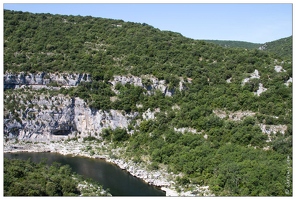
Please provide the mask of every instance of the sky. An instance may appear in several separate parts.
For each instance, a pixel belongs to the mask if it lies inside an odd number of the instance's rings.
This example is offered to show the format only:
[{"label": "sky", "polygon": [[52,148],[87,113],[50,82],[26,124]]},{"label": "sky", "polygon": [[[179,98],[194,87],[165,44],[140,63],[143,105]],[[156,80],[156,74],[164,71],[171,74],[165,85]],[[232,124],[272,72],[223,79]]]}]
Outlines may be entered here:
[{"label": "sky", "polygon": [[42,3],[38,4],[4,3],[3,6],[4,9],[36,13],[46,13],[68,15],[90,16],[114,19],[121,19],[125,21],[145,23],[161,30],[167,30],[180,33],[184,36],[195,39],[228,40],[244,41],[256,43],[264,43],[291,36],[292,34],[292,3],[271,3],[257,4],[253,3],[237,4],[223,3],[225,4],[213,3],[209,4],[201,3],[182,3],[150,3],[146,4],[140,3],[84,3]]}]

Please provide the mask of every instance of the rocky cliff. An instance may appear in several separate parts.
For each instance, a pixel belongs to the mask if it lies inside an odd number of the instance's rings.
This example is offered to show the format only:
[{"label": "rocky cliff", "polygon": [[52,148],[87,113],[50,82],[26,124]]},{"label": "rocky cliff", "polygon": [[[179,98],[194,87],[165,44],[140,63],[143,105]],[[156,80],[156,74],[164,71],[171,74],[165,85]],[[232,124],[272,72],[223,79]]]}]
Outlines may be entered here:
[{"label": "rocky cliff", "polygon": [[13,88],[18,88],[25,85],[30,86],[42,85],[44,86],[55,83],[58,86],[77,86],[79,83],[84,82],[90,82],[92,77],[88,74],[68,73],[47,73],[43,72],[37,73],[27,73],[21,72],[17,74],[16,73],[6,72],[4,75],[4,89]]},{"label": "rocky cliff", "polygon": [[[91,74],[81,73],[83,74],[75,73],[47,73],[43,72],[35,73],[26,73],[22,72],[18,73],[6,72],[4,75],[4,89],[13,89],[22,88],[25,86],[29,86],[33,89],[39,89],[43,88],[52,89],[58,89],[61,87],[74,87],[78,85],[83,82],[92,82]],[[119,83],[123,85],[128,84],[145,88],[148,92],[148,94],[153,94],[154,90],[159,90],[166,96],[171,96],[175,93],[175,89],[169,87],[165,80],[161,80],[151,75],[144,75],[140,77],[129,75],[123,76],[115,75],[112,80],[108,81],[113,85],[113,91],[116,84]],[[181,77],[180,79],[178,88],[180,91],[185,89],[185,82]],[[143,83],[145,79],[147,83]]]},{"label": "rocky cliff", "polygon": [[[98,136],[104,128],[127,128],[130,121],[139,114],[135,113],[126,114],[124,111],[116,110],[105,111],[101,110],[96,110],[89,108],[85,101],[79,98],[71,98],[61,94],[54,96],[42,94],[35,94],[33,90],[26,89],[28,85],[32,89],[38,90],[44,88],[57,90],[63,87],[75,87],[84,82],[92,82],[91,74],[65,73],[47,73],[43,72],[35,73],[18,73],[6,72],[4,75],[4,89],[17,89],[24,88],[25,93],[16,91],[9,94],[5,93],[4,102],[5,107],[4,112],[4,133],[7,138],[17,137],[18,139],[39,141],[54,140],[58,140],[61,138],[79,136],[83,137],[90,136]],[[118,93],[115,89],[116,84],[132,84],[136,86],[145,88],[148,95],[152,95],[155,90],[159,90],[166,96],[172,96],[175,91],[174,87],[170,89],[164,80],[159,80],[151,75],[145,75],[141,77],[131,76],[126,76],[115,76],[109,81],[113,86],[113,90]],[[179,86],[179,90],[185,89],[184,80],[180,78]],[[7,109],[10,103],[11,107]]]},{"label": "rocky cliff", "polygon": [[[175,91],[173,88],[168,88],[170,87],[166,84],[165,80],[160,80],[157,78],[151,75],[144,75],[140,77],[138,77],[130,75],[131,76],[114,76],[114,78],[111,82],[114,87],[117,83],[119,83],[123,85],[128,84],[132,84],[132,85],[141,87],[145,88],[148,92],[148,94],[153,94],[153,91],[158,90],[159,90],[166,96],[171,96],[173,95]],[[180,92],[186,88],[184,85],[184,80],[181,78],[180,78],[179,83],[179,87],[178,88]]]},{"label": "rocky cliff", "polygon": [[17,109],[12,111],[5,110],[4,121],[4,135],[9,138],[16,137],[22,140],[45,141],[78,136],[85,137],[90,136],[99,137],[104,128],[109,128],[114,129],[118,127],[121,128],[126,128],[131,120],[139,114],[137,113],[125,114],[123,111],[115,110],[106,111],[90,109],[82,99],[78,98],[72,98],[62,95],[55,96],[43,95],[36,96],[28,101],[26,99],[27,94],[21,94],[17,96],[15,94],[12,98],[19,104]]}]

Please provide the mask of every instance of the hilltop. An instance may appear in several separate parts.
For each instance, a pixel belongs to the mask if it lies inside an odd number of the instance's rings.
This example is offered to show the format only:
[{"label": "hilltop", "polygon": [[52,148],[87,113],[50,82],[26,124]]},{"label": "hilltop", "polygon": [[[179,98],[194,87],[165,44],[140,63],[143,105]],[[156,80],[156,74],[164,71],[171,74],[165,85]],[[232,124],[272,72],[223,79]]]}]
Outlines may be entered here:
[{"label": "hilltop", "polygon": [[203,40],[203,41],[220,45],[221,46],[228,48],[236,48],[253,49],[257,49],[273,53],[278,56],[280,57],[284,57],[291,60],[292,58],[292,36],[284,38],[282,38],[277,40],[264,43],[265,44],[247,42],[241,41],[219,40]]},{"label": "hilltop", "polygon": [[[189,39],[178,33],[167,31],[162,31],[144,23],[137,23],[102,18],[29,13],[4,10],[4,141],[33,141],[33,143],[90,140],[106,145],[102,149],[117,152],[116,156],[145,167],[148,172],[163,171],[175,178],[166,185],[160,185],[181,194],[187,194],[195,196],[210,194],[201,192],[200,188],[209,188],[211,194],[222,196],[291,196],[291,185],[287,185],[287,170],[291,169],[287,162],[287,158],[292,159],[292,63],[286,50],[283,56],[257,49],[225,47],[204,41]],[[280,42],[267,43],[266,49],[281,48]],[[94,147],[88,151],[92,156],[100,156],[100,151]],[[292,47],[287,43],[288,49]]]},{"label": "hilltop", "polygon": [[260,49],[273,53],[281,57],[284,57],[288,59],[292,60],[292,36],[284,38],[274,41],[268,42],[264,44],[260,47]]},{"label": "hilltop", "polygon": [[259,43],[254,43],[242,41],[238,41],[224,40],[203,40],[203,41],[211,43],[217,44],[224,47],[238,48],[251,49],[257,49],[261,46],[264,45]]}]

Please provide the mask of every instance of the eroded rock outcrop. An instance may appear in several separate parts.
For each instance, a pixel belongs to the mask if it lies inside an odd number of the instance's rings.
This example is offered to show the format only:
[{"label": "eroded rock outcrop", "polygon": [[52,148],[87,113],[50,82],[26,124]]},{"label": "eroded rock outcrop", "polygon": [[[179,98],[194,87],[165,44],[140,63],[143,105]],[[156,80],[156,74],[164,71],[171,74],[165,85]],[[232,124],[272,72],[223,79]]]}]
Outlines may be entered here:
[{"label": "eroded rock outcrop", "polygon": [[[52,140],[58,140],[66,136],[69,137],[79,136],[83,137],[96,135],[97,136],[101,133],[104,128],[127,128],[129,121],[138,115],[138,113],[125,114],[125,112],[117,110],[104,111],[102,110],[94,110],[88,107],[86,103],[81,98],[72,98],[61,95],[52,97],[44,95],[38,95],[34,98],[28,96],[28,100],[25,95],[19,97],[19,108],[12,108],[11,113],[6,110],[4,120],[4,132],[6,137],[16,137],[25,140],[43,141]],[[4,75],[4,89],[13,88],[21,88],[28,85],[34,89],[48,88],[49,89],[58,89],[62,87],[74,87],[83,82],[92,82],[90,74],[66,73],[47,73],[43,72],[37,73],[16,73],[6,72]],[[145,88],[148,94],[153,94],[156,90],[160,90],[165,96],[172,96],[174,93],[174,89],[170,89],[164,80],[159,80],[151,75],[144,75],[140,77],[128,75],[130,76],[115,76],[111,82],[114,86],[119,83],[124,85],[128,83],[137,86]],[[153,119],[156,111],[150,112],[144,113],[143,119]],[[185,89],[184,81],[181,77],[178,89],[181,90]],[[53,84],[56,88],[52,88]]]},{"label": "eroded rock outcrop", "polygon": [[268,88],[264,88],[262,83],[259,83],[259,87],[257,91],[253,93],[256,95],[259,96],[262,95],[260,94],[266,91],[267,89]]},{"label": "eroded rock outcrop", "polygon": [[142,114],[142,118],[145,120],[148,120],[153,119],[151,120],[155,119],[155,114],[160,112],[160,109],[158,108],[153,111],[150,110],[150,108],[147,108],[149,109]]},{"label": "eroded rock outcrop", "polygon": [[[244,79],[243,78],[242,85],[243,87],[246,83],[250,82],[251,79],[260,79],[259,71],[256,68],[253,73],[251,73],[249,77]],[[262,83],[259,83],[259,87],[257,91],[253,93],[255,94],[254,95],[260,96],[261,94],[262,93],[266,91],[267,89],[268,88],[264,88]]]},{"label": "eroded rock outcrop", "polygon": [[279,133],[284,134],[285,134],[285,133],[287,130],[287,125],[270,125],[262,124],[258,124],[262,132],[268,135],[269,139],[270,142],[270,138],[271,134],[275,134],[279,132]]},{"label": "eroded rock outcrop", "polygon": [[282,66],[276,65],[274,68],[275,71],[278,72],[286,72],[286,70],[284,70]]},{"label": "eroded rock outcrop", "polygon": [[259,72],[256,68],[253,73],[250,74],[250,77],[243,79],[242,84],[242,85],[246,85],[244,84],[247,83],[251,80],[249,79],[260,79],[260,77]]},{"label": "eroded rock outcrop", "polygon": [[175,128],[174,126],[174,131],[177,132],[179,132],[183,134],[187,132],[195,134],[199,133],[200,135],[200,132],[197,132],[197,130],[193,128],[189,127]]},{"label": "eroded rock outcrop", "polygon": [[[16,73],[6,72],[4,75],[4,89],[8,89],[10,88],[14,89],[21,88],[25,86],[29,86],[33,89],[40,89],[44,88],[49,89],[59,89],[62,87],[74,87],[78,85],[83,82],[92,82],[91,74],[81,73],[83,74],[75,73],[47,73],[43,72],[33,73],[23,73],[25,72]],[[114,89],[116,84],[119,83],[123,85],[127,84],[131,84],[136,86],[145,88],[147,90],[147,94],[152,95],[156,90],[160,90],[165,96],[172,96],[176,90],[174,88],[170,88],[166,83],[165,80],[159,80],[155,77],[151,75],[144,75],[140,77],[135,76],[131,75],[126,75],[118,76],[120,75],[115,75],[112,80],[108,81],[113,85],[113,91],[117,94],[119,93]],[[185,82],[181,76],[179,82],[179,86],[177,87],[180,91],[186,89]]]},{"label": "eroded rock outcrop", "polygon": [[289,80],[287,80],[284,84],[288,87],[291,83],[292,85],[292,77],[290,77]]},{"label": "eroded rock outcrop", "polygon": [[118,128],[127,128],[130,121],[139,114],[137,113],[125,114],[124,111],[114,110],[106,111],[90,109],[83,100],[79,98],[72,98],[61,95],[50,97],[41,94],[38,98],[34,98],[29,101],[21,101],[20,104],[24,105],[23,108],[18,111],[14,111],[14,113],[7,111],[4,117],[4,135],[9,138],[16,137],[22,140],[42,141],[57,140],[67,137],[73,137],[78,135],[82,137],[92,136],[96,137],[100,137],[100,134],[104,128],[109,128],[113,129]]},{"label": "eroded rock outcrop", "polygon": [[138,113],[133,113],[127,114],[123,111],[117,110],[112,110],[112,108],[109,112],[101,110],[94,110],[90,109],[82,99],[76,98],[75,99],[74,111],[75,115],[74,122],[76,126],[76,130],[81,133],[82,136],[85,137],[89,135],[96,136],[93,134],[100,133],[101,133],[103,129],[108,128],[114,129],[119,128],[127,128],[129,124],[130,121],[138,115]]},{"label": "eroded rock outcrop", "polygon": [[249,111],[239,111],[233,112],[221,110],[213,110],[213,113],[220,118],[223,119],[225,118],[230,120],[233,121],[240,121],[244,119],[246,117],[251,116],[251,117],[255,116],[256,113]]},{"label": "eroded rock outcrop", "polygon": [[[151,75],[144,75],[140,77],[137,77],[132,75],[128,75],[126,76],[114,76],[114,78],[111,82],[113,86],[113,90],[117,83],[119,83],[123,85],[128,84],[133,84],[131,85],[142,87],[146,89],[148,94],[154,94],[152,93],[156,90],[160,90],[165,96],[171,96],[174,94],[175,90],[176,89],[170,89],[168,85],[166,84],[165,80],[160,80],[157,78]],[[181,78],[180,78],[178,90],[179,89],[180,91],[185,89],[184,80]],[[116,90],[115,93],[117,93]]]},{"label": "eroded rock outcrop", "polygon": [[79,83],[84,82],[90,82],[92,77],[88,74],[68,73],[47,73],[43,72],[35,73],[26,73],[22,72],[15,74],[17,73],[6,72],[4,75],[4,89],[13,88],[18,88],[24,85],[29,86],[46,86],[51,83],[55,83],[56,85],[63,86],[77,86]]},{"label": "eroded rock outcrop", "polygon": [[[233,112],[221,110],[213,110],[213,113],[217,116],[222,119],[227,119],[233,121],[241,121],[245,119],[247,117],[255,117],[256,113],[255,112],[247,111],[241,111]],[[281,133],[281,134],[285,134],[287,130],[287,125],[268,125],[260,123],[256,123],[257,126],[259,126],[263,134],[267,134],[268,138],[267,142],[270,142],[272,134]],[[279,117],[274,116],[273,117],[277,118]]]}]

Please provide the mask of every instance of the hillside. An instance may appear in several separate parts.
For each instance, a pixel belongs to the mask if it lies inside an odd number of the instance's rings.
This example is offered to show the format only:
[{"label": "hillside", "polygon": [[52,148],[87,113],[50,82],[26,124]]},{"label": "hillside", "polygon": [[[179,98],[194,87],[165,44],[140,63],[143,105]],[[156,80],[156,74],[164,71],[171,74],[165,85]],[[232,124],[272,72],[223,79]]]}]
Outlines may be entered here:
[{"label": "hillside", "polygon": [[[152,172],[165,171],[173,180],[162,186],[183,194],[187,192],[191,195],[206,195],[195,187],[208,188],[213,195],[224,196],[292,196],[291,183],[287,184],[287,177],[292,174],[288,158],[292,160],[292,64],[290,60],[259,49],[225,48],[219,45],[187,38],[177,33],[157,29],[149,25],[101,18],[44,14],[34,14],[4,10],[4,140],[44,142],[56,142],[87,138],[106,145],[105,149],[112,149],[117,152],[116,156],[146,167]],[[99,156],[100,151],[93,147],[91,154]]]},{"label": "hillside", "polygon": [[260,49],[273,53],[281,57],[284,57],[288,59],[292,60],[292,36],[284,38],[274,41],[268,42],[264,44],[260,47]]},{"label": "hillside", "polygon": [[262,44],[257,43],[253,43],[241,41],[218,40],[203,40],[203,41],[219,45],[226,48],[236,48],[253,49],[257,49],[269,52],[274,54],[280,57],[283,57],[290,60],[292,59],[292,36],[288,37],[273,41]]},{"label": "hillside", "polygon": [[221,40],[203,40],[203,41],[211,43],[217,44],[224,47],[230,48],[233,47],[231,48],[236,48],[253,49],[257,49],[264,44],[255,43],[240,41]]}]

